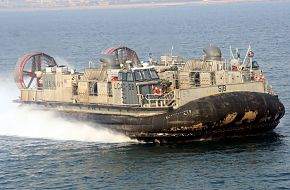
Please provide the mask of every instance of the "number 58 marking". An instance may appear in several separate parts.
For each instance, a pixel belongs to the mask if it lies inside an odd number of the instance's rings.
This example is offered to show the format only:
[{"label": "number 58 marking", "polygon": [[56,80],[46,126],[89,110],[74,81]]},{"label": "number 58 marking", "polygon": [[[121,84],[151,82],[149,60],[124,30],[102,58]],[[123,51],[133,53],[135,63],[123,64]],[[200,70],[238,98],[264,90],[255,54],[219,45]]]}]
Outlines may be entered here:
[{"label": "number 58 marking", "polygon": [[218,85],[218,92],[225,92],[226,90],[226,85]]}]

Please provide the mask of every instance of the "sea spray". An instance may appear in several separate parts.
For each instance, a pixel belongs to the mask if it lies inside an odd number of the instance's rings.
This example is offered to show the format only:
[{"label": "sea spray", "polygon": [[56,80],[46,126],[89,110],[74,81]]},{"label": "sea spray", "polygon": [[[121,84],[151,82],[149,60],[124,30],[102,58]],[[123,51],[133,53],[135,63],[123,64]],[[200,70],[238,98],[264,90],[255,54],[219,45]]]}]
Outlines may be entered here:
[{"label": "sea spray", "polygon": [[73,66],[66,60],[58,56],[54,57],[55,60],[58,65],[64,65],[68,67],[68,69],[75,69],[74,66]]},{"label": "sea spray", "polygon": [[60,117],[55,113],[51,111],[42,111],[25,106],[20,106],[16,103],[13,103],[13,99],[17,99],[19,95],[19,92],[16,86],[10,81],[5,81],[0,83],[0,135],[5,136],[17,136],[31,138],[40,138],[58,140],[70,140],[91,142],[110,143],[116,143],[127,142],[131,141],[129,138],[122,134],[117,133],[101,127],[92,127],[89,123],[83,122],[73,122]]}]

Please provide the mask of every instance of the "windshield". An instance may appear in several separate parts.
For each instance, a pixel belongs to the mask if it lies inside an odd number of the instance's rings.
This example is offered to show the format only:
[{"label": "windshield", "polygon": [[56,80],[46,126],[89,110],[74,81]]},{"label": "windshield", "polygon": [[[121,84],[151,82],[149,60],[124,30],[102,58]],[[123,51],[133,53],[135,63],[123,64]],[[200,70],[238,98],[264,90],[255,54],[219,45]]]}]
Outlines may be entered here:
[{"label": "windshield", "polygon": [[127,73],[121,72],[119,72],[118,75],[118,80],[121,81],[127,81]]},{"label": "windshield", "polygon": [[158,74],[157,76],[156,70],[152,69],[150,69],[150,74],[152,79],[159,79]]},{"label": "windshield", "polygon": [[131,82],[134,81],[133,76],[131,72],[128,72],[127,75],[127,80]]},{"label": "windshield", "polygon": [[142,81],[143,80],[140,70],[135,70],[134,72],[136,82],[137,81]]},{"label": "windshield", "polygon": [[142,74],[145,80],[150,80],[151,78],[148,70],[142,70]]}]

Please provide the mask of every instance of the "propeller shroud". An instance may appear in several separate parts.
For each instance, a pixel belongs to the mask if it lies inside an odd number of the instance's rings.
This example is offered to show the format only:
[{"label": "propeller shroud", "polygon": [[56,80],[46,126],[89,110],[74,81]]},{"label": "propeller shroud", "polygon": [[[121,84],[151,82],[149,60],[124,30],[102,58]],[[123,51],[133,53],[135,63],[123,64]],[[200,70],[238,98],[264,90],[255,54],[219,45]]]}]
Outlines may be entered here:
[{"label": "propeller shroud", "polygon": [[15,68],[14,79],[19,89],[32,89],[37,88],[35,89],[40,89],[42,88],[42,84],[40,83],[41,77],[41,73],[44,72],[46,67],[51,66],[49,67],[57,66],[57,64],[54,59],[54,58],[44,53],[40,52],[31,52],[26,55],[20,59],[17,63]]}]

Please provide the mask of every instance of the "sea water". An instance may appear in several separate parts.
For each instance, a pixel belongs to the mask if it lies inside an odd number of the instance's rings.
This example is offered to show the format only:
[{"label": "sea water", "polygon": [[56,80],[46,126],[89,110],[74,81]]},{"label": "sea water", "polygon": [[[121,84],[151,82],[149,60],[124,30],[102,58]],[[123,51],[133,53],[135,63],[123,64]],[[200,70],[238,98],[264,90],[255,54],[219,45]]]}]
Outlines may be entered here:
[{"label": "sea water", "polygon": [[[290,117],[289,113],[290,103],[290,1],[273,1],[271,2],[216,4],[172,7],[118,9],[45,11],[13,12],[0,12],[0,189],[113,189],[288,189],[290,185]],[[286,113],[277,128],[272,132],[261,135],[229,140],[167,145],[144,144],[133,141],[123,135],[107,130],[101,126],[93,128],[90,123],[69,121],[60,117],[54,113],[37,111],[30,108],[18,106],[11,101],[18,98],[19,92],[13,81],[13,71],[18,58],[31,51],[42,51],[56,58],[60,64],[68,64],[71,68],[80,69],[88,67],[90,60],[96,61],[102,51],[112,46],[123,44],[137,51],[141,60],[147,60],[150,52],[157,60],[160,55],[172,53],[187,58],[195,58],[202,55],[202,49],[210,44],[219,46],[222,50],[224,58],[229,59],[229,47],[238,48],[243,56],[250,43],[255,53],[255,58],[263,69],[264,73],[285,106]]]}]

